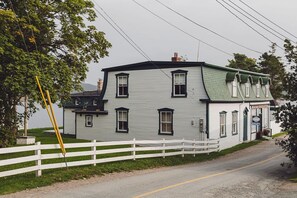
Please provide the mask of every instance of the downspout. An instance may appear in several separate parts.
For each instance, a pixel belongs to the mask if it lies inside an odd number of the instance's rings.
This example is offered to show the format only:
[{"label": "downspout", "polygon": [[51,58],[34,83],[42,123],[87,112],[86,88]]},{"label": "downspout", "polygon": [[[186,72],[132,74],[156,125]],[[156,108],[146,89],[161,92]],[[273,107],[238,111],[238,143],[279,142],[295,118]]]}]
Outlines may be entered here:
[{"label": "downspout", "polygon": [[[240,88],[239,86],[238,89],[240,95],[242,99],[242,103],[240,103],[239,108],[239,124],[238,126],[240,131],[239,132],[239,142],[243,142],[241,140],[241,135],[243,132],[241,124],[242,122],[241,123],[242,115],[241,108],[242,106],[245,102],[245,100],[241,92],[241,88],[240,90],[241,85],[239,81]],[[239,76],[239,71],[237,73]]]}]

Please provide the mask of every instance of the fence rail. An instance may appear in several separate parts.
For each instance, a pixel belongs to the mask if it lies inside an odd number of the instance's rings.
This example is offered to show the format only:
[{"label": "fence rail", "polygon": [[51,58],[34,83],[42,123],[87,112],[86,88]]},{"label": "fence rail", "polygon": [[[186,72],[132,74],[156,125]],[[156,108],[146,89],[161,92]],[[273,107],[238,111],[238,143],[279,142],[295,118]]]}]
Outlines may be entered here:
[{"label": "fence rail", "polygon": [[[4,177],[14,175],[35,171],[37,176],[42,176],[42,170],[69,167],[88,165],[96,166],[96,164],[128,160],[134,160],[144,158],[164,157],[180,155],[183,157],[187,154],[195,155],[198,154],[215,152],[219,151],[219,140],[208,140],[204,141],[186,140],[137,140],[134,139],[130,141],[121,141],[99,142],[93,141],[85,143],[73,143],[65,144],[66,150],[67,148],[66,159],[75,158],[68,162],[59,162],[57,163],[52,160],[62,159],[65,157],[60,152],[60,148],[59,144],[42,144],[38,141],[35,145],[6,148],[0,148],[0,159],[2,159],[5,154],[7,159],[0,160],[0,177]],[[20,152],[27,152],[26,156],[16,157],[7,157],[7,154],[19,153]],[[31,164],[24,167],[15,168],[15,164],[25,164],[31,161]],[[111,154],[122,155],[120,156],[106,156]],[[84,149],[85,151],[80,150],[78,151],[72,151],[75,149]],[[124,148],[114,148],[114,146],[121,146]],[[87,155],[89,159],[81,158]],[[54,162],[44,162],[47,161],[51,160]],[[34,164],[32,167],[32,162],[36,162]]]}]

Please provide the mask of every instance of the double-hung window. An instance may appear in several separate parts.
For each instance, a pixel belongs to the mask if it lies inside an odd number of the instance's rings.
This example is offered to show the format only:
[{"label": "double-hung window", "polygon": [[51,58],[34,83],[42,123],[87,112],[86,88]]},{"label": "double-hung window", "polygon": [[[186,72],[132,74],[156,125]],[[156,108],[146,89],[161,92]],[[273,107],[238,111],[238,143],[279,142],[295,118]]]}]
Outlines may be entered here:
[{"label": "double-hung window", "polygon": [[159,113],[159,134],[162,135],[173,135],[173,111],[175,110],[167,108],[162,108],[164,109],[158,109]]},{"label": "double-hung window", "polygon": [[128,115],[129,109],[121,107],[122,108],[117,108],[116,111],[116,132],[121,132],[128,133],[129,128],[128,127]]},{"label": "double-hung window", "polygon": [[234,135],[238,134],[238,111],[233,111],[232,114],[232,135]]},{"label": "double-hung window", "polygon": [[260,96],[260,85],[259,81],[256,85],[256,97],[259,98]]},{"label": "double-hung window", "polygon": [[267,85],[269,84],[265,85],[265,97],[269,97],[269,85]]},{"label": "double-hung window", "polygon": [[220,137],[223,138],[221,137],[226,137],[226,116],[227,112],[223,111],[224,112],[220,112]]},{"label": "double-hung window", "polygon": [[129,95],[128,84],[129,74],[123,73],[119,73],[121,74],[116,74],[117,87],[116,88],[116,97],[121,98],[127,98]]},{"label": "double-hung window", "polygon": [[171,71],[172,75],[172,97],[187,97],[187,71],[181,70]]},{"label": "double-hung window", "polygon": [[232,83],[232,97],[237,97],[237,84],[236,77],[234,81],[232,81],[231,85]]},{"label": "double-hung window", "polygon": [[93,115],[86,115],[85,118],[85,127],[93,127]]},{"label": "double-hung window", "polygon": [[245,95],[246,97],[250,97],[250,85],[251,84],[247,83],[245,85]]}]

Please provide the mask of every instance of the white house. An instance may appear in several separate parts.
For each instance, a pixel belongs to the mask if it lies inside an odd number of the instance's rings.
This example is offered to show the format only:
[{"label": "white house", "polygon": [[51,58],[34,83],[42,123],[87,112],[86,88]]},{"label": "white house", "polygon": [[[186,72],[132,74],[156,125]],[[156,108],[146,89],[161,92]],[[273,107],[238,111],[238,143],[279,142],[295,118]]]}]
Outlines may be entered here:
[{"label": "white house", "polygon": [[269,116],[270,101],[273,100],[269,90],[270,80],[268,75],[213,65],[202,62],[150,61],[102,69],[104,74],[103,88],[93,95],[84,92],[72,96],[72,101],[64,106],[64,133],[75,134],[77,138],[86,139],[96,139],[100,141],[142,139],[194,139],[198,140],[213,139],[220,139],[221,148],[227,148],[245,141],[255,140],[257,132],[270,127]]}]

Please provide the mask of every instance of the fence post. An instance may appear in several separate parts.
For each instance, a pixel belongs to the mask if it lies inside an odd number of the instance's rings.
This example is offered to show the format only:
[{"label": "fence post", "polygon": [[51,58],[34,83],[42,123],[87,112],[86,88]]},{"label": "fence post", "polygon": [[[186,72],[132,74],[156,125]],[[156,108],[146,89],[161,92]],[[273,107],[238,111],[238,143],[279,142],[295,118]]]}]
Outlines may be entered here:
[{"label": "fence post", "polygon": [[133,148],[132,151],[133,160],[137,159],[135,158],[136,154],[135,147],[136,149],[136,144],[135,143],[136,139],[134,138],[133,137],[133,142],[131,147]]},{"label": "fence post", "polygon": [[196,142],[194,138],[194,143],[192,144],[193,146],[193,153],[194,151],[193,157],[195,157],[196,151],[196,147],[195,149],[196,145]]},{"label": "fence post", "polygon": [[37,167],[38,168],[35,173],[36,175],[36,177],[40,177],[42,175],[41,164],[41,145],[40,147],[41,143],[39,142],[38,142],[34,145],[37,145],[37,149],[35,151],[35,155],[38,157],[36,161],[35,160],[35,164]]},{"label": "fence post", "polygon": [[184,139],[183,137],[182,142],[182,157],[184,157],[184,152],[185,150],[184,145],[185,147]]},{"label": "fence post", "polygon": [[92,140],[93,146],[92,145],[91,149],[93,152],[92,158],[93,162],[93,166],[96,166],[96,140]]},{"label": "fence post", "polygon": [[166,147],[165,143],[165,139],[163,137],[163,144],[162,142],[163,151],[162,149],[163,158],[165,158],[165,147]]}]

